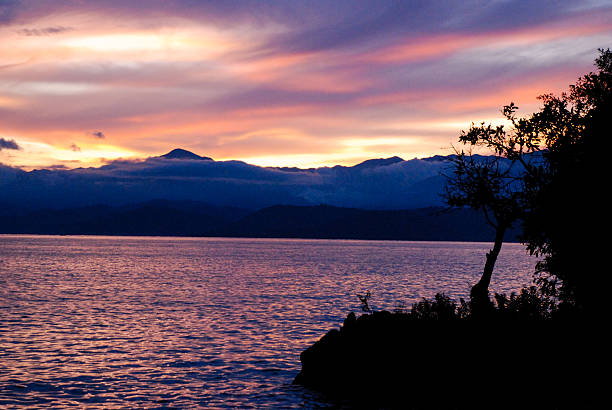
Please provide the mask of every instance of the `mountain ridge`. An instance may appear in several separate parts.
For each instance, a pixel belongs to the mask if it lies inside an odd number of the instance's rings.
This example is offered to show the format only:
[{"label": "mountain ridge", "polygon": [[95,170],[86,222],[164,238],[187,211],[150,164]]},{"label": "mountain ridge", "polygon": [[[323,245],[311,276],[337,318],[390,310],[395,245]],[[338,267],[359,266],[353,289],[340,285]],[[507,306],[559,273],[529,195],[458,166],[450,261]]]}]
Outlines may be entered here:
[{"label": "mountain ridge", "polygon": [[218,161],[178,148],[162,155],[141,160],[115,160],[99,167],[25,171],[0,165],[0,201],[6,205],[35,209],[50,208],[62,209],[96,205],[120,206],[154,200],[193,201],[209,203],[216,206],[232,206],[254,210],[280,204],[302,206],[325,204],[332,206],[365,209],[412,209],[444,205],[441,195],[445,181],[444,174],[453,164],[449,157],[436,156],[432,158],[404,160],[398,156],[367,160],[353,166],[340,166],[303,169],[294,167],[262,167],[239,161]]}]

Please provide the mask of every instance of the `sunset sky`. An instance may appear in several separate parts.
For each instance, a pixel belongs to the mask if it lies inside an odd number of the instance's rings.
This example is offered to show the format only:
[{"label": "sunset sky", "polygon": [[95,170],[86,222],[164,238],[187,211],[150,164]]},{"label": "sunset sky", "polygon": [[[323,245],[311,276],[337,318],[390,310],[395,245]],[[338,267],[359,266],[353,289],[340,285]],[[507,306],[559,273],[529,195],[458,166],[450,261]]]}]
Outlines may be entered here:
[{"label": "sunset sky", "polygon": [[160,1],[0,0],[0,163],[24,168],[97,166],[115,158],[141,158],[162,154],[178,146],[218,160],[238,159],[257,165],[292,166],[352,165],[366,159],[397,155],[406,159],[450,153],[449,147],[472,121],[499,121],[501,106],[514,100],[524,114],[537,109],[537,94],[562,91],[579,76],[592,70],[598,48],[612,47],[612,1],[354,1]]}]

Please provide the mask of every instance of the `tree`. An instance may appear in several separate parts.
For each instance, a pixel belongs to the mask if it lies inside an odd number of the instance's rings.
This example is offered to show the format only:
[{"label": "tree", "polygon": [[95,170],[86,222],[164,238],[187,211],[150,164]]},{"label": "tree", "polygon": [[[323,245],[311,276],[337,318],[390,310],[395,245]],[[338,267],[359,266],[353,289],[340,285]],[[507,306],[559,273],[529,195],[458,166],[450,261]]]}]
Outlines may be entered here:
[{"label": "tree", "polygon": [[[592,271],[585,265],[590,259],[590,231],[596,225],[594,216],[604,217],[593,210],[593,192],[587,183],[596,176],[591,168],[593,148],[601,144],[610,133],[610,117],[612,113],[612,51],[600,49],[600,55],[595,62],[599,72],[582,76],[575,84],[570,86],[570,91],[557,96],[550,94],[540,96],[544,106],[537,112],[521,119],[515,116],[517,108],[512,102],[501,111],[511,125],[508,132],[504,126],[472,125],[468,132],[462,132],[458,140],[469,148],[468,153],[458,151],[454,161],[455,169],[448,179],[445,194],[446,202],[453,206],[468,206],[482,211],[496,231],[494,246],[488,254],[481,279],[471,290],[472,299],[481,302],[488,299],[488,290],[494,265],[502,245],[504,232],[512,224],[521,219],[523,228],[522,239],[531,253],[543,257],[537,268],[538,282],[543,292],[558,297],[561,302],[578,310],[594,310],[593,301],[602,299],[594,294],[599,282],[593,278],[602,271]],[[486,147],[495,154],[488,159],[471,154],[472,146]]]},{"label": "tree", "polygon": [[562,304],[581,314],[592,314],[609,310],[601,289],[608,289],[604,284],[607,274],[599,260],[603,255],[594,252],[595,232],[605,235],[604,222],[607,214],[598,204],[606,203],[604,189],[595,190],[595,181],[605,176],[593,167],[599,160],[596,149],[602,152],[611,133],[610,120],[612,113],[612,51],[600,49],[600,56],[594,61],[598,70],[582,77],[565,93],[559,96],[549,94],[542,96],[543,108],[529,119],[530,131],[542,140],[544,147],[545,167],[526,183],[526,196],[530,205],[523,227],[523,239],[532,253],[544,257],[537,267],[540,284],[545,291],[558,297]]},{"label": "tree", "polygon": [[[525,154],[532,152],[535,148],[515,134],[506,132],[503,125],[495,127],[482,123],[477,126],[473,124],[467,133],[462,131],[459,140],[462,144],[472,146],[480,145],[493,149],[495,155],[487,157],[472,154],[471,147],[468,152],[456,150],[456,154],[453,159],[454,167],[451,175],[447,175],[447,182],[444,195],[446,201],[450,206],[463,207],[467,206],[483,212],[487,221],[495,230],[494,247],[487,253],[484,269],[481,278],[472,288],[470,294],[473,312],[477,313],[490,306],[488,291],[496,261],[501,249],[506,231],[523,215],[523,203],[524,181],[536,157],[526,158]],[[514,124],[515,130],[519,124],[515,116],[516,106],[512,103],[503,109],[503,115]]]}]

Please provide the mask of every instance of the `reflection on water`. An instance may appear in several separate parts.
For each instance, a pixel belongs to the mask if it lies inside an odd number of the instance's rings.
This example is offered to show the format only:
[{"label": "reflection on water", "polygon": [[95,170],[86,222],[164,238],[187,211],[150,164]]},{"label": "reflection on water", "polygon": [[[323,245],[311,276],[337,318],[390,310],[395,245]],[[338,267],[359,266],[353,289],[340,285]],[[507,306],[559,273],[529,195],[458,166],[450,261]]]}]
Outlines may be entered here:
[{"label": "reflection on water", "polygon": [[[402,303],[408,306],[420,297],[443,290],[455,297],[465,296],[481,269],[489,244],[412,242],[191,238],[139,238],[0,236],[0,405],[81,405],[105,407],[125,406],[293,407],[323,405],[318,396],[290,383],[299,370],[299,353],[332,327],[337,327],[350,310],[359,311],[358,291],[371,290],[373,307],[391,309]],[[494,277],[493,290],[510,291],[530,283],[534,259],[527,257],[521,244],[505,244]]]}]

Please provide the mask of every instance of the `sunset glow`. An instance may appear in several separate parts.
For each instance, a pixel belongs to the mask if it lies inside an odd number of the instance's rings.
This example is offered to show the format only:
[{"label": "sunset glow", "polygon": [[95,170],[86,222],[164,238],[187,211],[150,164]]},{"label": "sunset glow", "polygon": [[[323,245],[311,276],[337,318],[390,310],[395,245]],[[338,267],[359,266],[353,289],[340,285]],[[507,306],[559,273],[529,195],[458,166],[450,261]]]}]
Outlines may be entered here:
[{"label": "sunset glow", "polygon": [[259,165],[314,167],[339,164],[350,165],[368,158],[398,156],[410,158],[449,153],[460,132],[474,121],[497,120],[502,106],[513,100],[525,113],[535,109],[539,93],[562,91],[580,75],[591,70],[597,47],[608,47],[612,38],[612,5],[594,1],[566,7],[550,2],[506,6],[497,3],[484,6],[455,5],[407,6],[403,2],[377,3],[378,9],[358,2],[272,3],[176,2],[150,1],[144,9],[138,2],[100,1],[94,2],[17,1],[0,6],[0,137],[16,141],[21,150],[0,150],[0,163],[24,168],[97,166],[115,158],[143,158],[181,147],[217,160],[236,159]]}]

